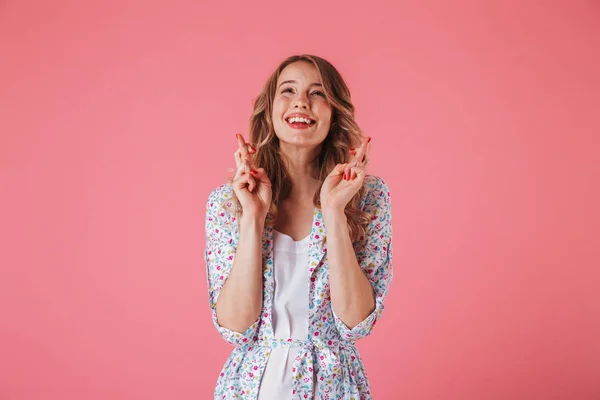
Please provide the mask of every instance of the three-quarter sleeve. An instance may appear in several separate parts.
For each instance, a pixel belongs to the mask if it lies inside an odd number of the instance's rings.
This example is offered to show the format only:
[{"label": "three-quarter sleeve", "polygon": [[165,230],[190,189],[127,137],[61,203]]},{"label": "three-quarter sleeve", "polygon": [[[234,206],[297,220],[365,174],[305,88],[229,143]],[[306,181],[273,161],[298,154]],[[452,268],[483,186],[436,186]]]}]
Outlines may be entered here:
[{"label": "three-quarter sleeve", "polygon": [[386,183],[379,177],[369,174],[365,179],[365,183],[368,187],[363,209],[371,214],[372,218],[367,228],[365,238],[355,245],[356,256],[360,267],[367,277],[373,287],[375,298],[375,310],[358,324],[351,329],[336,315],[332,308],[335,324],[342,338],[350,341],[354,341],[369,335],[377,321],[382,315],[384,308],[384,301],[392,279],[392,216],[390,191]]},{"label": "three-quarter sleeve", "polygon": [[232,190],[229,184],[224,184],[215,189],[210,193],[206,205],[206,217],[205,222],[206,244],[204,255],[207,273],[209,305],[211,310],[213,323],[222,337],[229,343],[236,346],[244,345],[252,341],[256,333],[260,321],[260,317],[244,332],[237,332],[219,325],[217,318],[216,305],[218,297],[227,279],[232,268],[236,250],[233,234],[233,225],[235,221],[232,215],[221,206],[232,198]]}]

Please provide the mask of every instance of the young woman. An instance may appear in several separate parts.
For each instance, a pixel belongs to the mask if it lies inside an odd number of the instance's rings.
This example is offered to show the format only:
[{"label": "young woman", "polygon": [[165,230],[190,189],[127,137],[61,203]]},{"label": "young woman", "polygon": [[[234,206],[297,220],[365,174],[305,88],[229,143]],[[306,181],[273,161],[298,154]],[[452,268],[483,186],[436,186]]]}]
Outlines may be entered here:
[{"label": "young woman", "polygon": [[211,192],[207,201],[205,257],[213,322],[224,339],[235,347],[222,369],[214,393],[214,399],[372,399],[371,390],[355,341],[370,334],[384,307],[384,300],[392,279],[391,267],[392,249],[391,199],[387,185],[380,177],[366,174],[371,137],[363,137],[354,117],[354,109],[347,86],[338,72],[328,61],[316,56],[303,55],[286,58],[270,77],[256,101],[250,121],[249,143],[237,134],[238,148],[234,155],[237,166],[234,177]]}]

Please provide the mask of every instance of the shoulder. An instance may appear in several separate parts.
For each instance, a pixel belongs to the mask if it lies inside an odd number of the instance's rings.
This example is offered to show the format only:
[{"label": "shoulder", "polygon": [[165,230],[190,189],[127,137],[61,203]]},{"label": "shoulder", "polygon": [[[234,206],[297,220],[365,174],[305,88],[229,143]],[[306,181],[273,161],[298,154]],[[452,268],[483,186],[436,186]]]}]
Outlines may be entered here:
[{"label": "shoulder", "polygon": [[220,203],[228,199],[231,199],[233,195],[233,190],[230,183],[225,183],[213,189],[210,193],[208,197],[208,203]]},{"label": "shoulder", "polygon": [[219,216],[219,219],[229,219],[228,214],[230,214],[229,210],[231,209],[232,205],[233,190],[230,183],[225,183],[215,188],[209,193],[208,198],[206,202],[206,213]]},{"label": "shoulder", "polygon": [[363,189],[364,193],[363,198],[363,205],[365,206],[369,204],[381,205],[382,206],[390,203],[391,199],[391,195],[390,190],[387,184],[384,179],[378,176],[374,175],[366,175],[363,182]]},{"label": "shoulder", "polygon": [[375,175],[367,174],[364,179],[363,183],[363,187],[367,190],[371,191],[376,190],[380,190],[384,189],[388,191],[389,191],[389,189],[386,182],[380,177]]}]

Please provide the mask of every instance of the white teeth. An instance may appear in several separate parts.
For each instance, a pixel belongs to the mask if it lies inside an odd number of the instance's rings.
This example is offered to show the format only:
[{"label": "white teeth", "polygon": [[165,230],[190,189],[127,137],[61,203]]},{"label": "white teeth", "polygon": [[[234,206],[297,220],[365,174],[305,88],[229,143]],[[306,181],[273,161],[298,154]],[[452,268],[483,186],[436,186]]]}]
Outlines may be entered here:
[{"label": "white teeth", "polygon": [[293,117],[288,119],[288,122],[292,123],[297,122],[302,122],[308,124],[312,123],[310,122],[312,121],[306,118],[298,117]]}]

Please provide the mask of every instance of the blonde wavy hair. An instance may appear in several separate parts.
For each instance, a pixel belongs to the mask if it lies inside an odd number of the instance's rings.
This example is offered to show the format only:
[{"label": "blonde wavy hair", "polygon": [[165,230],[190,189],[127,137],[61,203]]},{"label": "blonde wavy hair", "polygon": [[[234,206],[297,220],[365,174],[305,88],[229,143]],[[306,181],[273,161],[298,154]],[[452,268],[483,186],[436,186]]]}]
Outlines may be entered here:
[{"label": "blonde wavy hair", "polygon": [[[362,142],[362,133],[354,117],[355,108],[351,101],[350,92],[340,74],[330,62],[318,56],[303,54],[289,57],[282,62],[268,79],[260,93],[253,103],[254,109],[249,120],[249,142],[258,151],[251,155],[254,163],[258,168],[264,168],[272,185],[272,201],[264,226],[273,226],[278,214],[278,205],[290,195],[291,185],[279,146],[279,140],[274,131],[272,117],[272,109],[278,79],[284,68],[295,62],[304,61],[314,65],[320,78],[324,93],[332,108],[331,126],[327,136],[322,144],[321,152],[312,160],[312,176],[321,182],[313,198],[314,205],[321,211],[320,193],[323,182],[338,163],[348,162],[349,149],[358,147]],[[364,185],[346,206],[344,211],[347,218],[350,235],[353,242],[364,238],[366,229],[371,217],[368,213],[360,209],[360,202],[364,194]],[[236,217],[241,216],[242,210],[234,192],[232,198],[228,202],[233,205]],[[228,183],[233,182],[231,176]]]}]

